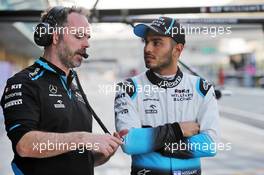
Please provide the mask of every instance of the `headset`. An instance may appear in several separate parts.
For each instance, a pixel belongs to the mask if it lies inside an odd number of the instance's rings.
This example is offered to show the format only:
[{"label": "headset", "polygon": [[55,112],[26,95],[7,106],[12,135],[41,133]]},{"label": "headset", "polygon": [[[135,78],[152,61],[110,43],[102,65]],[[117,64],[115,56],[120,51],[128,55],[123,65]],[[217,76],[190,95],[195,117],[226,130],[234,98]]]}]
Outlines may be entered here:
[{"label": "headset", "polygon": [[52,42],[52,34],[58,22],[58,18],[64,10],[66,8],[62,6],[55,6],[50,10],[45,18],[36,26],[34,34],[34,40],[37,45],[42,46],[49,46]]}]

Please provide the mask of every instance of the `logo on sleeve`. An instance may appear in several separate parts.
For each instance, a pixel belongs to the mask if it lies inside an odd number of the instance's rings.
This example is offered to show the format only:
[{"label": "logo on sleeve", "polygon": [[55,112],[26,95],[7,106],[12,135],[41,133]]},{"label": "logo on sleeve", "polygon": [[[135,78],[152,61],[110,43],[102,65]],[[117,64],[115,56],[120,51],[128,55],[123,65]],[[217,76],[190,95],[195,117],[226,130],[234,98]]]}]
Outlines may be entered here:
[{"label": "logo on sleeve", "polygon": [[14,93],[10,93],[12,94],[5,95],[5,100],[10,99],[8,98],[12,98],[18,96],[22,96],[22,92],[16,92]]},{"label": "logo on sleeve", "polygon": [[205,91],[209,91],[208,90],[211,84],[208,82],[204,80],[202,80],[203,84],[203,87]]},{"label": "logo on sleeve", "polygon": [[120,99],[125,97],[125,93],[120,93],[122,94],[118,94],[115,98],[115,100]]},{"label": "logo on sleeve", "polygon": [[20,89],[21,89],[22,85],[23,84],[14,84],[12,85],[11,86],[11,90]]},{"label": "logo on sleeve", "polygon": [[207,93],[210,89],[212,85],[211,83],[203,79],[199,79],[198,81],[199,85],[199,89],[197,89],[201,96],[202,95],[204,97],[205,97]]},{"label": "logo on sleeve", "polygon": [[127,102],[119,102],[121,103],[116,103],[114,107],[116,108],[123,107],[127,105]]},{"label": "logo on sleeve", "polygon": [[4,107],[4,108],[8,108],[9,107],[18,105],[23,104],[23,103],[22,99],[16,99],[18,100],[13,100],[9,102],[7,102]]},{"label": "logo on sleeve", "polygon": [[29,73],[29,77],[31,78],[37,75],[40,70],[40,68],[36,68],[34,71]]}]

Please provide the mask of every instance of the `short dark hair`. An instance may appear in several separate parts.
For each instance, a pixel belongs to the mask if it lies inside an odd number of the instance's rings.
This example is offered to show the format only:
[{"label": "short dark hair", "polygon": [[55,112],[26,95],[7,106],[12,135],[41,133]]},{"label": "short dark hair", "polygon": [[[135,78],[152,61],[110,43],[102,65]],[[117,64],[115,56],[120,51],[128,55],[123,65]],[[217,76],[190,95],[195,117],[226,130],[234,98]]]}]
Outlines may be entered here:
[{"label": "short dark hair", "polygon": [[[72,13],[77,13],[83,15],[87,17],[89,17],[90,13],[89,14],[89,10],[87,10],[81,7],[71,6],[73,7],[66,7],[61,10],[59,14],[55,14],[57,15],[56,17],[56,21],[57,23],[55,24],[59,27],[64,27],[67,22],[68,15]],[[41,15],[41,20],[43,23],[46,19],[49,13],[52,8],[52,7],[44,11]]]}]

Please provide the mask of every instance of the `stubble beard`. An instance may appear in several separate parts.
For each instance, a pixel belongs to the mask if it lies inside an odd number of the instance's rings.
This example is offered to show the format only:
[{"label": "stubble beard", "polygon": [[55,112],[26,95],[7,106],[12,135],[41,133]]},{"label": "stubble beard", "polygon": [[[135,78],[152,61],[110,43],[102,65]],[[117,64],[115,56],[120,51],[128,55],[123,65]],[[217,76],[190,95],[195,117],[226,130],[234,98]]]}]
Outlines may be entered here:
[{"label": "stubble beard", "polygon": [[66,44],[62,43],[59,44],[61,44],[58,54],[58,58],[59,56],[60,61],[65,67],[69,69],[73,68],[78,67],[82,64],[81,63],[77,63],[77,60],[75,63],[73,57],[75,56],[75,52],[70,50],[70,49]]}]

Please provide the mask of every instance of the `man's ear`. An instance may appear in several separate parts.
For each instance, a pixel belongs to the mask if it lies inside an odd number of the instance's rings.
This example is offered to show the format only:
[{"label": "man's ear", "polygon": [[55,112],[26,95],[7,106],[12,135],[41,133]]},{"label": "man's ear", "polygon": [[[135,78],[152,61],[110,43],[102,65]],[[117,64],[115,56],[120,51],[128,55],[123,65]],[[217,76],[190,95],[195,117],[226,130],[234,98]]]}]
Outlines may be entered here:
[{"label": "man's ear", "polygon": [[181,53],[184,47],[184,45],[180,43],[175,45],[176,49],[179,53]]},{"label": "man's ear", "polygon": [[56,45],[59,43],[59,34],[56,32],[54,32],[52,38],[53,40],[53,44]]},{"label": "man's ear", "polygon": [[174,56],[178,57],[181,53],[184,47],[184,45],[180,43],[179,44],[175,44],[173,47],[173,53],[172,51],[173,56]]}]

